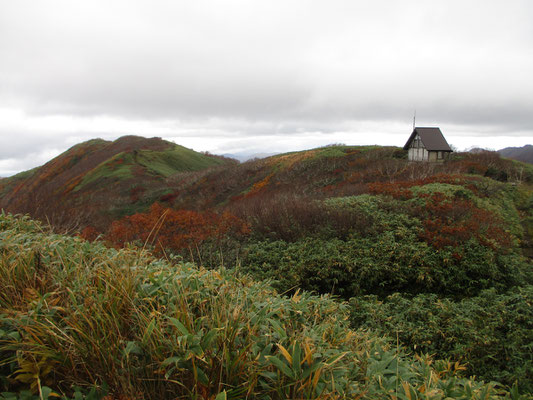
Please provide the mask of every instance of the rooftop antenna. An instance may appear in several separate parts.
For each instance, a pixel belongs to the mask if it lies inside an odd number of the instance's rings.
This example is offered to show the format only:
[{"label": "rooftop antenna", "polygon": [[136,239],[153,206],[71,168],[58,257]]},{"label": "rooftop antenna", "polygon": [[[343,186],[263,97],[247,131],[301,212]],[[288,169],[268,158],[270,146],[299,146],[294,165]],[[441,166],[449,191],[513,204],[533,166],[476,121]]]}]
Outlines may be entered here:
[{"label": "rooftop antenna", "polygon": [[416,119],[416,108],[414,112],[413,123],[413,131],[415,130],[415,126],[417,125],[415,125]]}]

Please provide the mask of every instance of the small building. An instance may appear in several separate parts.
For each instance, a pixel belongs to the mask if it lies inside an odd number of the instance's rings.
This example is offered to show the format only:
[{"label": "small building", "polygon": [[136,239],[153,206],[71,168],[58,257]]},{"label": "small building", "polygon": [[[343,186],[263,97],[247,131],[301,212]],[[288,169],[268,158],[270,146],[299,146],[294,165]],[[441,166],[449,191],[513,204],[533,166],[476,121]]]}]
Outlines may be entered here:
[{"label": "small building", "polygon": [[403,148],[404,150],[408,150],[408,161],[442,162],[449,158],[450,153],[453,151],[448,144],[442,133],[438,127],[415,127],[411,135]]}]

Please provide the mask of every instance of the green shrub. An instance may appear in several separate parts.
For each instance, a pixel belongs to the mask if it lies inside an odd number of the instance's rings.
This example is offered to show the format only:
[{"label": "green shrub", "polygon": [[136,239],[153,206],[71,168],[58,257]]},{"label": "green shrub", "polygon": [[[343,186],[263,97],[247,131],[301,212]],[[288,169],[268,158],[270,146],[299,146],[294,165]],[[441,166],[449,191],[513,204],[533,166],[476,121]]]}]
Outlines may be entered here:
[{"label": "green shrub", "polygon": [[309,238],[292,243],[280,241],[268,241],[249,243],[243,251],[242,270],[259,279],[275,279],[274,286],[281,291],[299,288],[320,293],[333,293],[346,299],[361,294],[389,295],[395,292],[422,293],[436,293],[460,297],[471,296],[492,287],[502,290],[531,280],[522,258],[514,254],[498,254],[472,240],[454,248],[445,248],[438,251],[418,239],[416,233],[406,228],[399,228],[395,231],[387,231],[371,237],[352,237],[348,240]]},{"label": "green shrub", "polygon": [[396,341],[396,334],[402,344],[416,352],[436,354],[438,358],[448,358],[465,363],[468,373],[486,380],[495,380],[511,385],[517,380],[521,389],[530,393],[533,389],[533,318],[533,286],[526,286],[505,294],[498,294],[493,290],[482,291],[478,297],[468,298],[458,302],[431,294],[425,294],[410,298],[400,294],[395,294],[380,302],[375,296],[353,298],[350,302],[352,328],[367,329],[392,337]]}]

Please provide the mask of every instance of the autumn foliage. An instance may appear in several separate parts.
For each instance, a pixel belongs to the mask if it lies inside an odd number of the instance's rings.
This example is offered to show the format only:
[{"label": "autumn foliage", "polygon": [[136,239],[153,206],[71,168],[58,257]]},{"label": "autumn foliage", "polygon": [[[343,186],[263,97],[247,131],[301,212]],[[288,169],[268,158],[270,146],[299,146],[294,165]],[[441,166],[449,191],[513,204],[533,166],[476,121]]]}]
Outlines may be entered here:
[{"label": "autumn foliage", "polygon": [[98,238],[99,234],[99,233],[95,227],[91,226],[86,226],[82,231],[79,235],[79,236],[88,241],[94,241]]},{"label": "autumn foliage", "polygon": [[475,192],[478,191],[475,184],[482,178],[478,177],[467,177],[457,174],[448,174],[441,173],[421,179],[413,179],[404,181],[388,182],[372,182],[367,185],[368,192],[372,194],[377,194],[388,195],[396,199],[405,200],[413,198],[413,194],[410,189],[414,187],[435,183],[455,185],[461,185]]},{"label": "autumn foliage", "polygon": [[487,194],[482,190],[480,178],[446,174],[437,174],[431,177],[416,180],[391,183],[383,182],[376,182],[368,185],[369,193],[389,196],[396,200],[408,201],[414,199],[422,199],[422,202],[410,202],[410,213],[422,220],[424,229],[419,237],[438,249],[448,246],[458,246],[473,238],[484,246],[492,248],[506,248],[511,246],[511,235],[502,228],[506,224],[495,213],[481,208],[472,201],[457,194],[453,196],[448,196],[441,192],[425,193],[414,194],[412,189],[430,184],[445,184],[463,187],[479,197],[483,197]]},{"label": "autumn foliage", "polygon": [[466,199],[448,198],[442,193],[420,194],[425,200],[424,206],[419,208],[420,214],[425,216],[423,223],[424,227],[421,237],[436,248],[441,248],[445,246],[459,246],[473,237],[481,244],[490,248],[505,248],[511,246],[511,235],[502,228],[504,222],[493,213],[477,206],[471,201]]},{"label": "autumn foliage", "polygon": [[176,210],[164,207],[158,203],[154,203],[148,212],[135,214],[113,222],[106,235],[106,239],[118,246],[122,246],[126,243],[136,241],[154,246],[155,251],[160,253],[170,250],[178,251],[195,249],[206,241],[214,241],[218,243],[228,236],[237,237],[248,235],[249,231],[248,225],[238,218],[227,212],[220,214],[209,211],[200,212],[188,210]]}]

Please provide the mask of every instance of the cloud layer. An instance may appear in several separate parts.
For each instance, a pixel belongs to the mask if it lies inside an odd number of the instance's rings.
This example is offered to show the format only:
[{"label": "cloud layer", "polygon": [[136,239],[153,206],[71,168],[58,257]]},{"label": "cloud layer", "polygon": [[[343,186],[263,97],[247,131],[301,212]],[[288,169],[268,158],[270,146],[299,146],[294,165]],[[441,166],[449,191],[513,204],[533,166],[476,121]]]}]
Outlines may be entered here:
[{"label": "cloud layer", "polygon": [[0,2],[0,134],[5,145],[0,151],[0,169],[9,170],[6,159],[22,160],[31,152],[63,150],[78,139],[136,134],[167,137],[200,150],[221,151],[239,148],[264,148],[265,152],[333,142],[400,144],[408,134],[414,109],[421,125],[438,125],[461,146],[468,147],[470,138],[480,138],[477,144],[495,148],[507,138],[513,145],[533,142],[533,27],[533,3],[527,0],[489,1],[373,1],[335,0],[316,2],[301,0],[254,2],[242,0],[206,1],[80,1],[64,0]]}]

